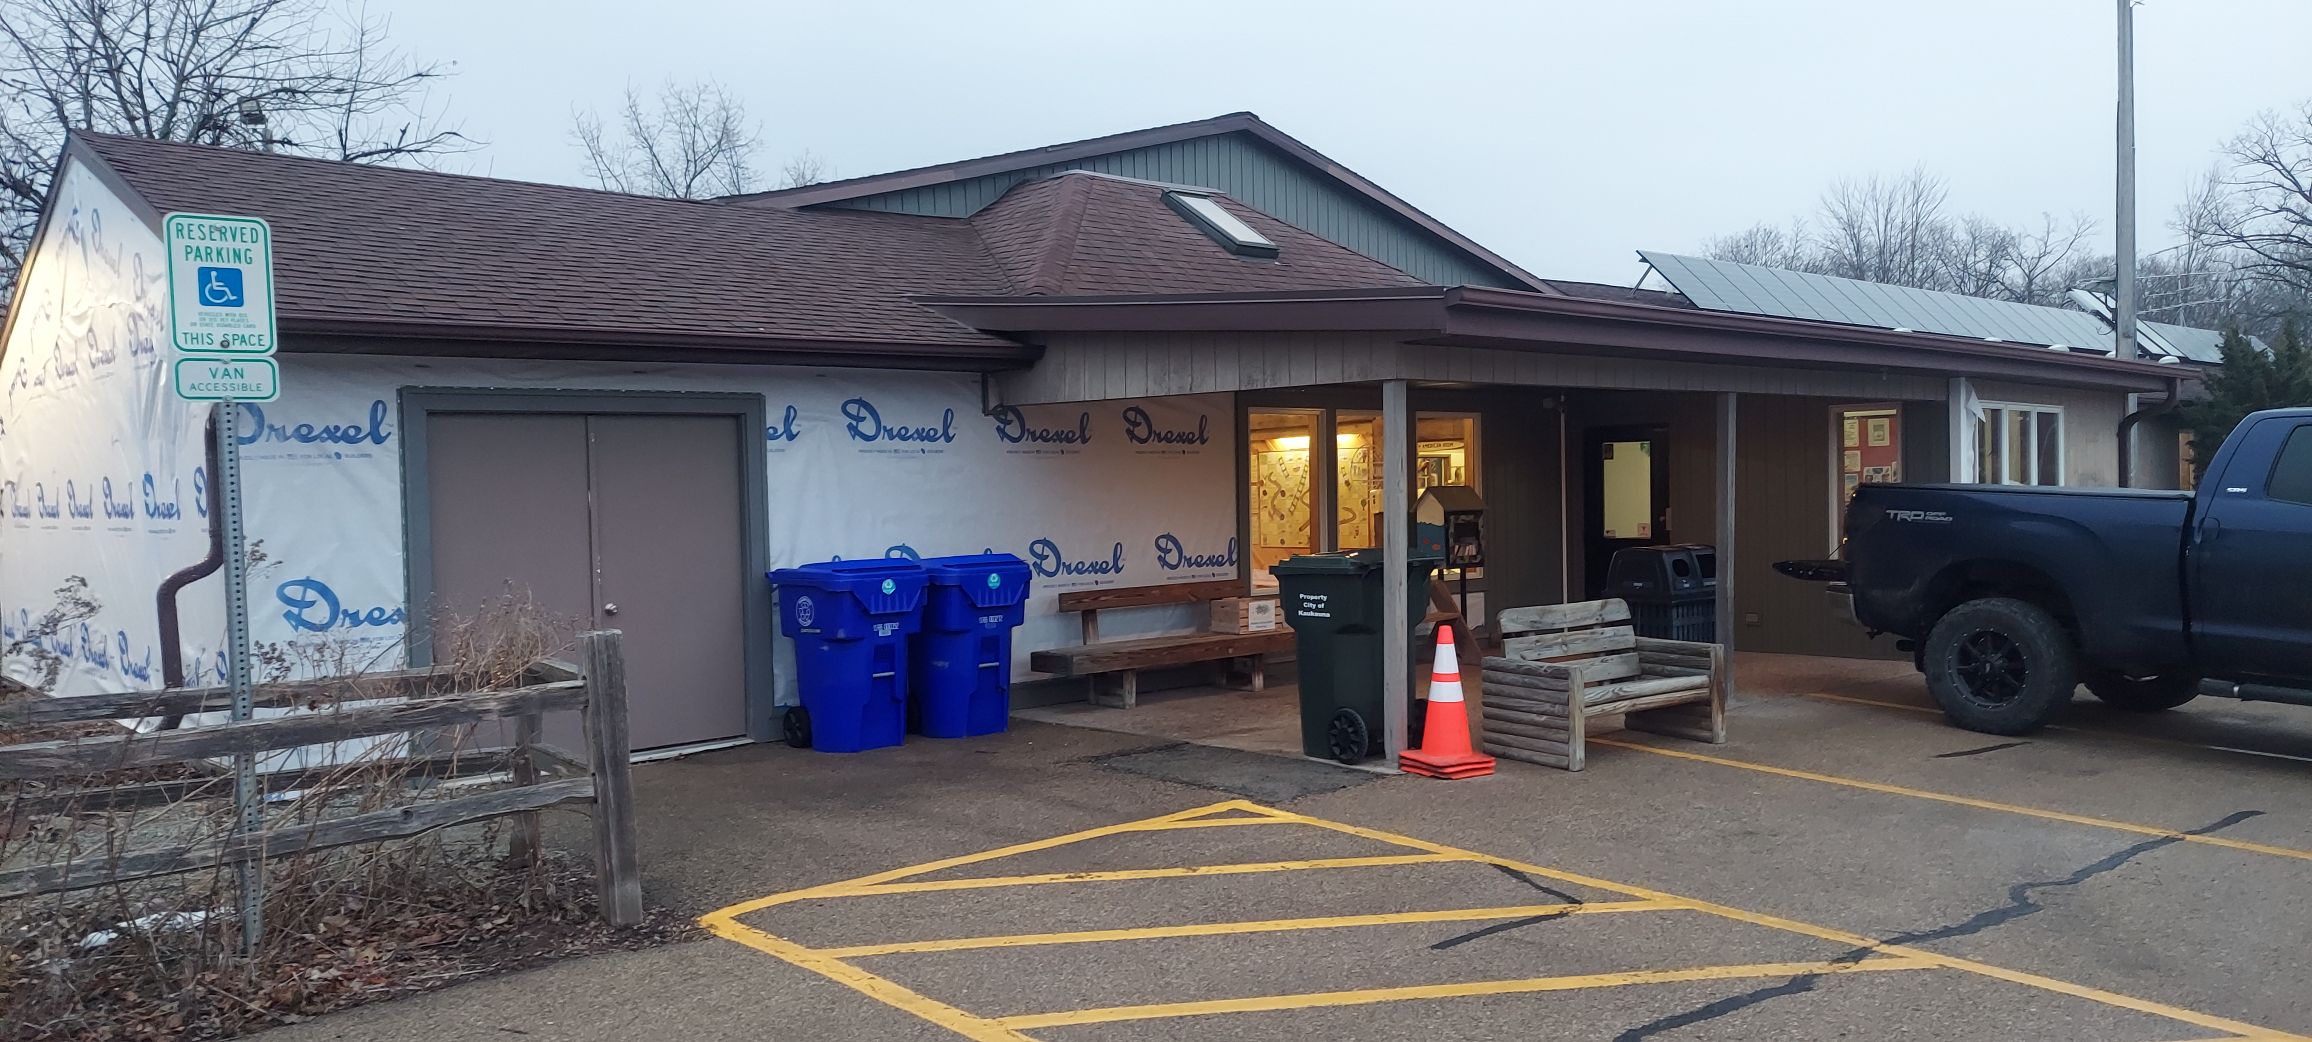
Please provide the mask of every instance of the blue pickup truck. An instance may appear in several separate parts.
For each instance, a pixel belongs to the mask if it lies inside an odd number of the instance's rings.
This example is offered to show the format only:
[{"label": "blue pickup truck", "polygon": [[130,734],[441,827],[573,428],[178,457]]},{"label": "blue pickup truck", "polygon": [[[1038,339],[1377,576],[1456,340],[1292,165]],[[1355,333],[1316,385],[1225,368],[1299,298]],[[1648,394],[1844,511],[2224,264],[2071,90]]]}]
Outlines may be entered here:
[{"label": "blue pickup truck", "polygon": [[1850,502],[1843,561],[1787,563],[1785,574],[1840,584],[1862,626],[1901,638],[1948,718],[1960,727],[2006,736],[2032,732],[2068,701],[2079,684],[2113,707],[2149,712],[2177,707],[2202,693],[2312,705],[2312,408],[2252,414],[2239,425],[2208,464],[2197,493],[1978,485],[1864,484]]}]

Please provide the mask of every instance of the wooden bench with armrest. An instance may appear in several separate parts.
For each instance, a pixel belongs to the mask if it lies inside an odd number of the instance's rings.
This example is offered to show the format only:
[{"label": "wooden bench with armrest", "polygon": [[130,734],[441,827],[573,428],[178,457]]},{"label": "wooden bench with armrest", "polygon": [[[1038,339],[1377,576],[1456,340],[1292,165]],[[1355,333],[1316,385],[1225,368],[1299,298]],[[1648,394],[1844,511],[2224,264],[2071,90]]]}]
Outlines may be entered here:
[{"label": "wooden bench with armrest", "polygon": [[1481,710],[1484,749],[1492,755],[1579,771],[1584,767],[1588,719],[1622,714],[1631,729],[1717,744],[1725,742],[1724,647],[1717,644],[1636,637],[1626,602],[1612,599],[1503,610],[1498,617],[1504,655],[1481,660]]},{"label": "wooden bench with armrest", "polygon": [[1274,629],[1249,633],[1201,632],[1102,641],[1097,617],[1101,611],[1183,604],[1205,605],[1216,599],[1245,595],[1245,583],[1232,580],[1139,587],[1106,588],[1059,594],[1058,610],[1081,613],[1083,644],[1031,652],[1030,667],[1041,673],[1090,679],[1091,702],[1124,709],[1136,705],[1139,670],[1218,662],[1230,668],[1223,681],[1241,678],[1241,684],[1257,691],[1265,687],[1264,655],[1294,647],[1294,632],[1280,619]]}]

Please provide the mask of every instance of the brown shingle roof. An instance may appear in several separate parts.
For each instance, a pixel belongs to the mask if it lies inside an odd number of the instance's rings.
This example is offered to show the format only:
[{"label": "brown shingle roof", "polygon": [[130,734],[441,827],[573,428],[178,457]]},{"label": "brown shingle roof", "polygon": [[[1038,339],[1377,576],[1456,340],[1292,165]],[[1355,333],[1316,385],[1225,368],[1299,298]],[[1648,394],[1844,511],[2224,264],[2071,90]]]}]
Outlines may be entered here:
[{"label": "brown shingle roof", "polygon": [[415,170],[377,167],[84,133],[80,140],[158,210],[249,214],[266,218],[275,229],[279,311],[284,328],[352,330],[363,324],[434,326],[468,335],[534,339],[580,333],[746,346],[749,341],[979,350],[1016,348],[1014,342],[966,328],[908,301],[914,293],[1003,292],[1006,285],[968,221],[891,214],[734,207]]},{"label": "brown shingle roof", "polygon": [[1275,259],[1247,259],[1232,254],[1168,206],[1163,197],[1170,186],[1078,170],[1019,185],[971,219],[1010,282],[1010,292],[1021,295],[1156,294],[1399,287],[1424,285],[1422,280],[1275,219],[1218,193],[1206,193],[1281,248]]}]

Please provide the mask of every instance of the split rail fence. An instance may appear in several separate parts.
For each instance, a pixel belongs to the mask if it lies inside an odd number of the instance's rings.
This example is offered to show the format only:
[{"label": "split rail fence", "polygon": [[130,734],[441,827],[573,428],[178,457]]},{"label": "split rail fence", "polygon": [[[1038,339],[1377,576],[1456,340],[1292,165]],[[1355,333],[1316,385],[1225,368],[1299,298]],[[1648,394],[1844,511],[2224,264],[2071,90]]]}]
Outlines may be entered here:
[{"label": "split rail fence", "polygon": [[[391,703],[124,736],[111,735],[0,746],[0,782],[84,777],[124,769],[182,763],[205,765],[212,759],[511,720],[513,739],[509,746],[360,762],[358,768],[438,776],[505,772],[513,784],[481,791],[189,843],[99,850],[76,860],[0,869],[0,900],[62,892],[419,835],[440,828],[518,815],[516,849],[540,849],[539,811],[561,805],[586,805],[593,820],[600,913],[613,925],[634,925],[643,917],[630,771],[627,696],[620,633],[599,630],[580,637],[580,663],[540,658],[515,685],[493,690],[458,691],[458,678],[448,670],[422,669],[331,680],[257,685],[258,706],[294,706],[353,685],[364,699],[401,699]],[[186,715],[225,710],[232,703],[229,689],[207,688],[34,699],[0,704],[0,726],[29,726]],[[214,785],[213,781],[179,780],[79,788],[32,796],[22,803],[54,810],[122,809],[171,803]],[[580,711],[588,754],[583,760],[540,740],[546,712]],[[270,775],[269,787],[279,792],[351,768],[336,766]]]}]

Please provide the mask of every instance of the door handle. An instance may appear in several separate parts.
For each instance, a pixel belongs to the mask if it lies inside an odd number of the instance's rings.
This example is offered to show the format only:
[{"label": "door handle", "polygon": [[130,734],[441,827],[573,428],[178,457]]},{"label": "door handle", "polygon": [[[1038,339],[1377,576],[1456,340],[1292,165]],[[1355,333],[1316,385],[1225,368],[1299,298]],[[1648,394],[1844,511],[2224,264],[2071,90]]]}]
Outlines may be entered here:
[{"label": "door handle", "polygon": [[603,611],[605,615],[614,616],[618,614],[620,608],[614,601],[603,605]]}]

